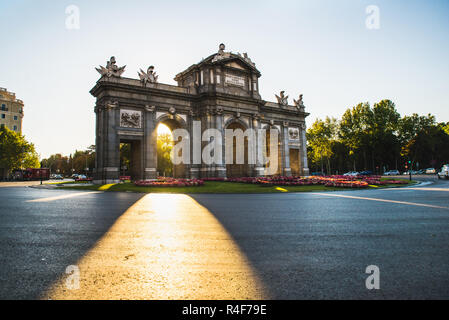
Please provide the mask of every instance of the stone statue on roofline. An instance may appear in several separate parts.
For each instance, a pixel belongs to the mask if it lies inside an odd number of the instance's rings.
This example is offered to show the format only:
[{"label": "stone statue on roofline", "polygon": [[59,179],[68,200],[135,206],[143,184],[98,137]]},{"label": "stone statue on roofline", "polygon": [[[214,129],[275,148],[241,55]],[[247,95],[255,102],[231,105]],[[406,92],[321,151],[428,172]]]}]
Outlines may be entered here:
[{"label": "stone statue on roofline", "polygon": [[158,76],[154,71],[154,66],[150,66],[149,68],[148,66],[147,72],[146,72],[141,69],[140,68],[140,72],[138,72],[140,79],[145,87],[148,82],[151,83],[157,83],[158,81]]},{"label": "stone statue on roofline", "polygon": [[219,46],[219,48],[218,52],[212,60],[212,62],[214,62],[228,58],[230,58],[230,53],[224,51],[226,47],[225,48],[225,44],[221,43]]},{"label": "stone statue on roofline", "polygon": [[288,106],[288,96],[285,96],[285,91],[281,91],[280,94],[280,96],[276,95],[275,95],[277,99],[279,104],[282,106]]},{"label": "stone statue on roofline", "polygon": [[300,110],[305,108],[303,101],[303,94],[300,94],[298,100],[293,100],[295,104],[296,108]]},{"label": "stone statue on roofline", "polygon": [[100,68],[96,68],[96,70],[102,75],[100,76],[105,76],[109,78],[112,77],[121,77],[121,76],[125,70],[126,65],[122,67],[118,67],[116,64],[116,60],[114,56],[112,56],[109,61],[107,61],[106,67],[100,66]]}]

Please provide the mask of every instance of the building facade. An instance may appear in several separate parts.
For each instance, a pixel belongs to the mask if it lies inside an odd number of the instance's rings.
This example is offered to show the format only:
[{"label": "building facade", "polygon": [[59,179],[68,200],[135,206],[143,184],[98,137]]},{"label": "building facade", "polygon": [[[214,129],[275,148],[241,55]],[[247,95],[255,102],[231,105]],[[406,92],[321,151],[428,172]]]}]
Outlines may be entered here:
[{"label": "building facade", "polygon": [[22,133],[22,121],[24,114],[23,107],[24,109],[24,104],[22,100],[16,99],[15,93],[7,91],[8,90],[4,88],[0,88],[0,127],[6,127],[18,133]]},{"label": "building facade", "polygon": [[[176,86],[159,83],[153,65],[145,71],[138,72],[140,80],[121,77],[126,67],[118,67],[113,56],[105,66],[96,69],[102,75],[90,92],[96,99],[96,166],[93,180],[98,183],[110,183],[118,181],[120,173],[120,143],[130,143],[132,151],[131,164],[131,175],[134,180],[157,178],[157,125],[164,122],[171,130],[183,128],[194,137],[199,124],[200,135],[209,129],[217,129],[225,139],[225,129],[253,129],[258,132],[262,129],[278,133],[278,167],[274,174],[287,176],[308,174],[305,119],[307,115],[301,96],[291,105],[283,91],[276,96],[277,102],[270,102],[263,100],[259,92],[259,79],[261,74],[247,54],[236,54],[225,51],[225,46],[221,44],[218,52],[213,54],[175,76]],[[211,164],[207,164],[200,160],[174,166],[175,177],[197,178],[208,177],[262,176],[267,174],[267,165],[260,162],[227,165],[222,152],[223,161]],[[267,148],[266,140],[263,145],[258,138],[255,152]],[[191,143],[191,155],[196,152]],[[226,141],[221,142],[224,151]],[[203,141],[202,146],[206,145],[208,141]]]}]

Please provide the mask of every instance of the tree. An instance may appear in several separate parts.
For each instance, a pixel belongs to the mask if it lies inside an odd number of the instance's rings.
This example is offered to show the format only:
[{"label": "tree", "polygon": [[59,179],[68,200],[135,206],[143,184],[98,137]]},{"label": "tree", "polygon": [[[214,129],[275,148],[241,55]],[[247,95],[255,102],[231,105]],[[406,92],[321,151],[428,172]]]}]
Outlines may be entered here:
[{"label": "tree", "polygon": [[325,159],[328,173],[331,173],[331,157],[333,156],[332,145],[337,137],[337,120],[333,118],[326,117],[324,121],[318,118],[307,131],[307,139],[312,151],[310,155],[311,157],[312,163],[316,163],[319,161],[321,165],[321,172],[323,172],[323,158]]},{"label": "tree", "polygon": [[60,154],[56,154],[52,155],[48,158],[41,161],[41,167],[49,168],[52,173],[57,173],[62,174],[66,176],[70,176],[74,173],[83,173],[90,174],[95,166],[95,147],[93,144],[84,151],[75,150],[74,154],[67,157]]},{"label": "tree", "polygon": [[347,147],[349,151],[348,156],[352,159],[353,165],[353,170],[356,170],[357,164],[357,160],[363,155],[365,169],[367,165],[366,153],[366,149],[369,144],[369,138],[370,123],[373,117],[369,103],[360,103],[351,109],[347,109],[342,118],[339,128],[339,136],[342,141]]},{"label": "tree", "polygon": [[7,176],[10,171],[15,169],[34,168],[39,167],[39,160],[33,144],[26,141],[25,137],[3,126],[0,130],[0,168],[4,169],[3,175]]},{"label": "tree", "polygon": [[157,140],[157,170],[161,175],[168,176],[173,176],[173,166],[170,155],[173,148],[173,138],[171,134],[165,133],[167,134],[159,134]]}]

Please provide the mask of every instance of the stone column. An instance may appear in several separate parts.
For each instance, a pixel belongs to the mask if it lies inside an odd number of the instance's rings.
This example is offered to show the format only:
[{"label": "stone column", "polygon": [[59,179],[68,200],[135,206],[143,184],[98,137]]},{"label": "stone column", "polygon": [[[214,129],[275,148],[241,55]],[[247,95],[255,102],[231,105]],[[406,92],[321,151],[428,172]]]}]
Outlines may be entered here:
[{"label": "stone column", "polygon": [[223,108],[217,106],[216,110],[215,115],[216,113],[215,120],[215,128],[219,131],[221,132],[221,143],[219,147],[221,148],[222,154],[222,159],[221,157],[222,163],[220,164],[216,164],[215,167],[215,172],[216,170],[215,176],[223,178],[226,177],[226,173],[225,154],[225,134],[223,126]]},{"label": "stone column", "polygon": [[283,160],[283,164],[284,169],[283,174],[285,176],[291,176],[290,159],[290,155],[288,141],[289,143],[288,126],[288,122],[284,121],[282,129],[283,128],[282,133],[283,131],[282,142],[283,151],[284,155]]},{"label": "stone column", "polygon": [[301,132],[301,146],[300,151],[301,167],[302,175],[307,176],[310,172],[309,173],[307,154],[307,146],[306,129],[306,125],[307,124],[303,123],[300,128]]},{"label": "stone column", "polygon": [[103,180],[103,161],[102,163],[103,157],[103,124],[102,117],[104,112],[100,106],[96,105],[94,109],[96,116],[96,137],[95,144],[96,148],[95,153],[95,165],[93,181],[96,184],[101,184]]},{"label": "stone column", "polygon": [[253,115],[253,128],[255,132],[255,147],[254,152],[255,160],[254,173],[253,173],[255,177],[259,177],[264,175],[264,170],[265,172],[263,161],[264,160],[260,157],[264,155],[263,149],[265,145],[266,139],[266,134],[265,137],[265,141],[258,141],[264,136],[260,135],[259,136],[259,131],[261,128],[260,117],[261,116],[257,113]]},{"label": "stone column", "polygon": [[120,161],[119,148],[119,142],[117,134],[117,129],[118,125],[117,121],[119,117],[118,112],[119,114],[118,102],[110,102],[112,101],[106,103],[105,107],[104,118],[106,128],[105,133],[103,136],[103,141],[104,145],[102,158],[103,160],[103,183],[119,183],[119,165]]},{"label": "stone column", "polygon": [[144,127],[144,144],[143,148],[144,158],[144,179],[157,179],[157,133],[155,121],[154,116],[155,107],[147,105],[145,107],[145,111],[144,120],[145,118]]},{"label": "stone column", "polygon": [[[196,179],[200,177],[201,163],[201,152],[202,148],[201,135],[201,121],[199,128],[194,126],[198,124],[194,122],[199,120],[196,119],[198,113],[191,109],[188,116],[188,129],[190,137],[190,153],[191,157],[190,174],[190,178]],[[199,146],[199,152],[193,145],[198,144],[195,146]],[[199,159],[196,158],[199,156]]]}]

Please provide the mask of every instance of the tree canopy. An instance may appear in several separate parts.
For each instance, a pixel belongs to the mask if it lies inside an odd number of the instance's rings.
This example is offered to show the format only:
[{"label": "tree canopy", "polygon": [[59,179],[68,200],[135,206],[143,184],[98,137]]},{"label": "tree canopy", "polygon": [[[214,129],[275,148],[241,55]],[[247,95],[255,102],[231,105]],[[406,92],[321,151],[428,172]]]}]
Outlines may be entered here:
[{"label": "tree canopy", "polygon": [[4,169],[8,172],[15,169],[35,168],[39,167],[39,158],[33,144],[27,141],[24,136],[3,126],[0,130],[0,168]]},{"label": "tree canopy", "polygon": [[[315,171],[324,171],[331,173],[342,172],[352,170],[368,170],[379,173],[393,169],[404,170],[406,161],[412,161],[415,169],[430,167],[438,167],[445,163],[449,162],[449,123],[437,123],[434,115],[421,116],[414,114],[402,117],[397,111],[394,103],[389,100],[383,100],[371,106],[366,102],[347,109],[340,120],[328,118],[324,120],[317,119],[307,131],[310,168]],[[325,170],[322,163],[326,163]]]}]

